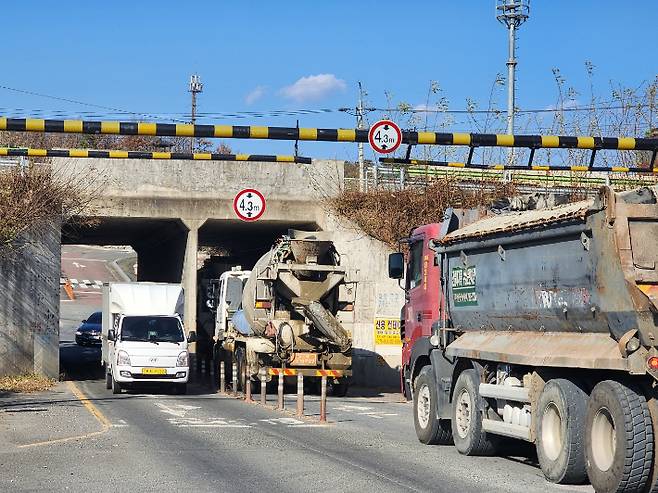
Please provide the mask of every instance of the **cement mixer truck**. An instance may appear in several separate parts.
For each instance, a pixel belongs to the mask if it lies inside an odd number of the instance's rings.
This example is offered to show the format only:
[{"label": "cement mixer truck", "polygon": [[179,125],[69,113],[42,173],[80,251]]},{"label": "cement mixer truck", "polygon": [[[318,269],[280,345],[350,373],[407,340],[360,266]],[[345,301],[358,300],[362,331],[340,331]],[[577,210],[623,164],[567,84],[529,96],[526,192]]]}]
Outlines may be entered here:
[{"label": "cement mixer truck", "polygon": [[493,455],[504,440],[519,439],[534,443],[542,473],[552,482],[577,484],[589,480],[597,492],[625,492],[658,491],[656,436],[658,432],[658,405],[656,390],[658,376],[658,190],[654,187],[619,193],[605,187],[597,198],[541,209],[494,214],[464,226],[456,213],[447,210],[443,222],[416,227],[405,241],[407,250],[389,256],[389,277],[405,280],[406,301],[402,314],[403,353],[401,379],[404,395],[413,400],[415,429],[418,439],[425,444],[453,444],[464,455]]},{"label": "cement mixer truck", "polygon": [[354,310],[356,284],[349,279],[347,269],[340,264],[340,257],[327,233],[317,232],[290,231],[273,246],[271,250],[259,259],[250,272],[237,267],[223,273],[213,285],[211,296],[215,310],[215,366],[224,361],[227,376],[230,382],[232,367],[236,363],[238,391],[260,380],[260,375],[265,374],[270,382],[269,368],[288,367],[305,373],[307,383],[318,382],[313,378],[317,370],[336,370],[338,376],[330,378],[329,385],[334,395],[345,395],[348,387],[348,378],[351,374],[351,335],[340,322]]}]

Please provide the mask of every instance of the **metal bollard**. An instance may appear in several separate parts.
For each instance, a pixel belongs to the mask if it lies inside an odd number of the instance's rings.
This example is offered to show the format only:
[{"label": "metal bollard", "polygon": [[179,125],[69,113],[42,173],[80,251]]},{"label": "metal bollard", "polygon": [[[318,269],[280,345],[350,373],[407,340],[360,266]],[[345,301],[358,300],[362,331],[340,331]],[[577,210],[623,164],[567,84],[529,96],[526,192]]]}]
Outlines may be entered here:
[{"label": "metal bollard", "polygon": [[245,367],[245,380],[244,378],[245,384],[245,399],[248,403],[252,401],[251,392],[251,379],[247,372],[246,365]]},{"label": "metal bollard", "polygon": [[226,389],[225,374],[225,362],[221,360],[220,365],[220,393],[225,393]]},{"label": "metal bollard", "polygon": [[303,416],[304,412],[304,385],[303,380],[304,378],[301,372],[297,376],[297,416],[299,417]]},{"label": "metal bollard", "polygon": [[278,409],[283,410],[285,405],[284,398],[284,376],[282,371],[278,376]]},{"label": "metal bollard", "polygon": [[233,396],[237,396],[238,393],[237,386],[238,377],[237,372],[237,364],[233,361],[232,368],[232,378]]},{"label": "metal bollard", "polygon": [[320,422],[326,422],[326,410],[327,388],[327,377],[322,375],[321,380],[321,389],[320,412]]},{"label": "metal bollard", "polygon": [[261,372],[260,377],[260,401],[262,405],[266,405],[266,398],[267,400],[266,393],[266,386],[267,382],[266,381],[267,377],[264,372]]}]

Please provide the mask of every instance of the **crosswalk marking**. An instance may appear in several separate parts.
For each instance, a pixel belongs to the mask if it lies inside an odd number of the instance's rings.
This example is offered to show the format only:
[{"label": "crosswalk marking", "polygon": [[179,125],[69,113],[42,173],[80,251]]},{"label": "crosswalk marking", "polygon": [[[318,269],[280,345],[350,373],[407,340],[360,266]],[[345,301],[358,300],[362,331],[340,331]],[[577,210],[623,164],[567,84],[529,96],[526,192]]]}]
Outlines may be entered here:
[{"label": "crosswalk marking", "polygon": [[[68,280],[73,288],[92,289],[101,290],[104,282],[105,281],[99,280],[79,280],[72,278]],[[60,285],[65,285],[68,279],[65,278],[60,278]]]}]

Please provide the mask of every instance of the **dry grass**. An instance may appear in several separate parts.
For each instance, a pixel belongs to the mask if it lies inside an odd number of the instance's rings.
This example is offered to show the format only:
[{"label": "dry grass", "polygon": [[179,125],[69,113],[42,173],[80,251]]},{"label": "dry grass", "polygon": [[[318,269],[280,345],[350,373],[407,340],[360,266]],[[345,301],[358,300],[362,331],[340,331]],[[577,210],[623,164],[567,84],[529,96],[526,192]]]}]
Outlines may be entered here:
[{"label": "dry grass", "polygon": [[26,374],[24,375],[8,376],[0,377],[0,392],[25,393],[39,392],[48,390],[55,385],[56,381],[53,379],[34,374]]},{"label": "dry grass", "polygon": [[395,248],[399,239],[408,236],[412,228],[429,223],[440,222],[447,208],[472,208],[489,205],[493,200],[514,195],[515,188],[512,183],[495,182],[490,187],[474,190],[462,189],[455,180],[447,178],[429,182],[424,188],[409,188],[398,190],[387,190],[383,189],[366,192],[344,191],[334,198],[328,198],[329,205],[338,215],[350,220],[361,228],[366,234]]},{"label": "dry grass", "polygon": [[45,227],[54,220],[65,220],[82,212],[89,204],[98,185],[98,180],[58,173],[48,164],[31,164],[26,167],[15,166],[0,171],[0,256],[17,247],[17,240],[29,231],[35,233],[39,227]]}]

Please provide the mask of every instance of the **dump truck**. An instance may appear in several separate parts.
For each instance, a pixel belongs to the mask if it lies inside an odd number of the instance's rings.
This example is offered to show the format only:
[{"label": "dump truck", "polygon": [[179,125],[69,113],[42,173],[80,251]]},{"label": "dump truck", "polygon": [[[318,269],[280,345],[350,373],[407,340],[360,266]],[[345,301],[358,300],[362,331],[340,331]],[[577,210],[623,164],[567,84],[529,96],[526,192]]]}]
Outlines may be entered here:
[{"label": "dump truck", "polygon": [[326,232],[306,232],[290,230],[288,234],[279,239],[269,252],[262,256],[251,270],[242,270],[239,266],[224,272],[212,288],[215,312],[215,366],[224,361],[227,378],[231,379],[232,367],[236,365],[238,391],[258,382],[263,374],[271,382],[270,369],[288,368],[304,374],[308,383],[319,382],[318,370],[330,370],[328,382],[333,395],[344,395],[347,391],[351,368],[351,335],[340,322],[345,313],[353,311],[356,289],[345,267],[340,264],[340,257]]},{"label": "dump truck", "polygon": [[606,186],[595,198],[552,207],[490,215],[469,224],[460,224],[460,214],[448,209],[441,222],[418,227],[402,242],[409,247],[389,256],[389,277],[405,281],[406,300],[401,317],[402,354],[401,383],[404,395],[413,400],[415,430],[419,440],[426,444],[452,444],[464,455],[493,455],[503,442],[519,439],[535,444],[542,473],[552,482],[578,484],[589,480],[597,492],[658,491],[655,435],[658,430],[658,408],[655,390],[658,374],[658,188],[653,187],[618,193]]}]

